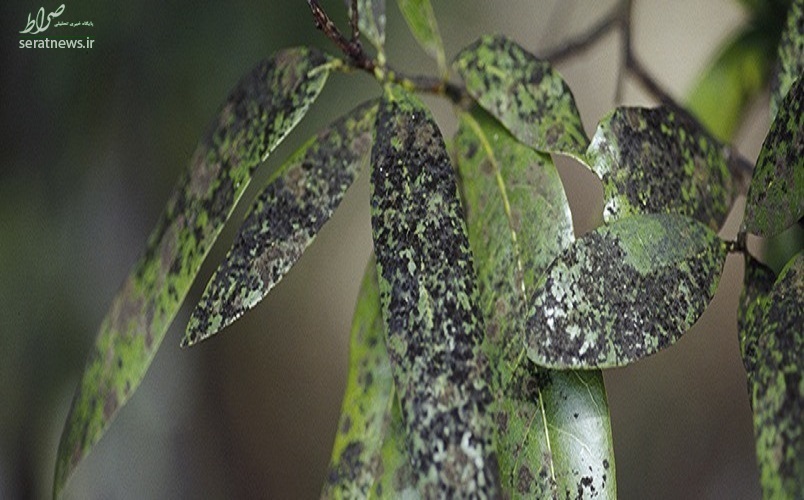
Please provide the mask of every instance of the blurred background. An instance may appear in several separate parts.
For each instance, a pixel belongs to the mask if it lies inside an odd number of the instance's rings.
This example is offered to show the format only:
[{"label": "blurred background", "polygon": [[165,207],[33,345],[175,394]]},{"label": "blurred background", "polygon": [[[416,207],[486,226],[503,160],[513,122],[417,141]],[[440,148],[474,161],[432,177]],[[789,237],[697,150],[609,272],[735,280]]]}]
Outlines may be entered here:
[{"label": "blurred background", "polygon": [[[22,50],[17,43],[29,12],[56,10],[63,0],[37,2],[4,2],[0,8],[2,81],[0,191],[0,498],[45,498],[50,495],[57,442],[86,356],[110,301],[142,249],[176,178],[185,167],[197,141],[233,84],[260,59],[285,46],[304,44],[335,50],[314,27],[305,1],[213,2],[66,2],[65,20],[92,20],[92,50]],[[363,176],[299,263],[262,304],[216,338],[186,351],[178,347],[190,310],[182,308],[141,387],[69,483],[65,498],[316,498],[329,461],[346,376],[348,332],[359,281],[371,247],[367,176]],[[718,294],[709,310],[677,346],[630,367],[605,372],[615,443],[618,487],[620,498],[757,498],[759,494],[750,411],[736,333],[736,311],[742,277],[742,258],[730,255]],[[701,73],[727,40],[749,21],[750,9],[736,0],[685,1],[636,0],[634,30],[636,53],[673,95],[683,102]],[[483,33],[505,33],[537,53],[583,31],[608,13],[614,2],[531,0],[499,2],[455,0],[434,3],[449,58]],[[203,268],[186,304],[193,305],[230,243],[250,201],[275,167],[316,130],[366,98],[379,95],[379,87],[368,76],[335,74],[301,125],[259,171]],[[591,50],[557,66],[575,94],[588,133],[613,106],[619,62],[619,35],[610,34]],[[599,222],[603,193],[593,175],[568,159],[559,161],[579,235]],[[411,72],[436,72],[410,36],[393,0],[388,0],[388,55],[392,65]],[[767,92],[761,92],[747,108],[733,139],[737,148],[753,163],[769,125]],[[426,97],[447,137],[455,131],[455,121],[448,103]],[[629,80],[622,103],[647,106],[654,102]],[[343,27],[347,18],[342,0],[321,3]],[[733,238],[745,203],[740,198],[723,234]]]}]

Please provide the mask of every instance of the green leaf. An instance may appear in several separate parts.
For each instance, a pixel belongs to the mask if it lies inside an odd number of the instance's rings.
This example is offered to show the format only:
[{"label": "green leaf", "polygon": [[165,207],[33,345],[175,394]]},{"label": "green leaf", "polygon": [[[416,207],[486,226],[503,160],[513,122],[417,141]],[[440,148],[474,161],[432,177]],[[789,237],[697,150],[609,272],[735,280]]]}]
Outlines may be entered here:
[{"label": "green leaf", "polygon": [[742,121],[748,105],[765,87],[769,80],[776,49],[776,37],[766,30],[752,26],[743,30],[724,47],[705,71],[689,95],[687,109],[700,120],[702,124],[720,140],[728,142],[732,139]]},{"label": "green leaf", "polygon": [[396,401],[389,358],[385,345],[385,338],[375,260],[373,255],[368,265],[361,285],[353,320],[350,338],[350,354],[348,378],[327,481],[322,492],[322,498],[366,498],[382,470],[382,448],[391,423],[391,407]]},{"label": "green leaf", "polygon": [[478,112],[462,115],[455,143],[456,156],[466,205],[469,239],[477,266],[480,301],[486,326],[486,336],[483,345],[493,374],[491,386],[496,398],[494,413],[502,484],[509,496],[531,498],[560,498],[582,494],[599,498],[616,498],[612,441],[606,396],[601,372],[553,371],[538,368],[524,356],[527,301],[541,275],[560,252],[571,245],[574,239],[571,215],[561,181],[549,155],[539,153],[520,143],[489,115]]},{"label": "green leaf", "polygon": [[761,306],[762,300],[766,299],[771,290],[776,278],[772,270],[755,259],[746,252],[745,257],[744,285],[741,295],[738,313],[738,332],[741,355],[747,376],[748,382],[749,398],[753,390],[753,377],[756,370],[756,361],[757,355],[756,348],[763,311]]},{"label": "green leaf", "polygon": [[601,121],[587,153],[587,157],[593,170],[604,183],[604,220],[608,223],[632,215],[643,213],[675,213],[692,217],[716,230],[723,224],[735,196],[734,187],[728,164],[730,160],[724,148],[692,119],[667,107],[651,109],[620,107]]},{"label": "green leaf", "polygon": [[348,188],[356,178],[361,167],[368,160],[376,109],[376,100],[361,105],[314,136],[292,155],[272,177],[263,192],[258,196],[225,259],[209,282],[189,321],[183,345],[192,345],[213,335],[232,323],[261,301],[297,261],[338,206]]},{"label": "green leaf", "polygon": [[804,252],[800,252],[782,271],[767,298],[761,301],[762,319],[758,326],[756,342],[756,363],[753,375],[753,403],[757,458],[760,471],[760,481],[764,498],[799,498],[804,488],[804,433],[802,416],[804,412],[804,380],[802,376],[802,355],[804,348]]},{"label": "green leaf", "polygon": [[458,54],[453,67],[463,77],[468,92],[482,107],[501,122],[517,139],[539,151],[561,153],[574,157],[584,162],[584,155],[588,142],[572,93],[559,74],[545,61],[540,60],[514,42],[502,36],[484,36]]},{"label": "green leaf", "polygon": [[772,82],[770,106],[771,110],[771,118],[774,120],[780,108],[785,106],[782,102],[796,79],[799,79],[804,72],[804,0],[793,0],[788,11],[786,27],[782,32],[778,50],[779,61],[776,73]]},{"label": "green leaf", "polygon": [[439,69],[442,75],[446,76],[448,72],[443,44],[438,28],[435,15],[430,0],[397,0],[397,4],[405,19],[413,36],[428,55],[436,60]]},{"label": "green leaf", "polygon": [[[358,18],[358,26],[361,32],[377,50],[381,55],[384,51],[386,17],[385,0],[357,0]],[[351,10],[352,2],[348,0],[349,8],[350,19],[353,14]]]},{"label": "green leaf", "polygon": [[392,405],[390,424],[381,452],[381,462],[378,468],[382,474],[374,484],[369,498],[383,498],[413,500],[421,498],[420,492],[416,489],[415,478],[408,457],[406,443],[406,431],[398,398],[394,397]]},{"label": "green leaf", "polygon": [[596,230],[579,239],[550,266],[531,300],[527,331],[528,357],[540,366],[560,368],[605,368],[625,365],[654,353],[674,343],[700,316],[715,293],[727,252],[727,245],[709,228],[686,217],[674,214],[648,214],[628,217]]},{"label": "green leaf", "polygon": [[375,142],[372,148],[371,207],[372,228],[389,349],[395,381],[406,426],[412,467],[418,489],[426,497],[498,496],[499,490],[496,460],[491,439],[493,433],[487,412],[491,397],[487,383],[487,368],[480,351],[483,334],[482,318],[476,304],[473,264],[452,169],[441,134],[429,111],[418,99],[397,86],[387,86],[378,112]]},{"label": "green leaf", "polygon": [[747,197],[745,216],[745,224],[747,231],[761,236],[770,237],[779,234],[804,216],[804,77],[795,82],[785,98],[778,113],[762,146]]},{"label": "green leaf", "polygon": [[282,51],[259,64],[238,83],[195,151],[188,170],[180,178],[156,227],[149,238],[145,252],[127,278],[104,319],[73,400],[59,446],[54,483],[54,496],[58,496],[72,471],[100,438],[112,419],[139,385],[203,260],[247,185],[253,171],[300,120],[319,93],[326,80],[331,60],[313,49],[297,48]]}]

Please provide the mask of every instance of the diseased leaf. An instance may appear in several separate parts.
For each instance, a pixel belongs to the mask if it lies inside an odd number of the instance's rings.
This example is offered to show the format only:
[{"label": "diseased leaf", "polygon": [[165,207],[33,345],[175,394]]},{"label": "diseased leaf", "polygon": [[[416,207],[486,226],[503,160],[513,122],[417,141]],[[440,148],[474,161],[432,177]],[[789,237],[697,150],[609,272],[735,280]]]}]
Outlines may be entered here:
[{"label": "diseased leaf", "polygon": [[262,300],[298,260],[340,203],[346,191],[356,178],[361,166],[368,160],[377,102],[369,102],[358,107],[310,139],[272,176],[263,192],[256,199],[224,261],[209,282],[189,321],[183,345],[192,345],[213,335],[232,323]]},{"label": "diseased leaf", "polygon": [[677,214],[645,214],[625,218],[591,232],[578,240],[550,266],[530,302],[527,326],[528,357],[540,366],[559,368],[605,368],[625,365],[654,353],[674,343],[700,316],[715,293],[727,252],[727,246],[712,230],[697,222]]},{"label": "diseased leaf", "polygon": [[524,356],[525,344],[526,298],[531,295],[539,278],[558,254],[574,241],[571,215],[561,181],[549,155],[539,153],[520,143],[489,115],[478,112],[462,115],[455,143],[457,162],[462,181],[470,243],[477,266],[480,301],[486,327],[486,335],[483,345],[492,372],[491,387],[496,399],[493,409],[502,484],[512,498],[552,498],[577,497],[616,498],[613,449],[606,396],[600,372],[553,371],[539,368]]},{"label": "diseased leaf", "polygon": [[746,372],[748,383],[748,392],[750,400],[753,389],[753,377],[756,370],[757,354],[756,347],[762,320],[763,312],[761,305],[770,292],[776,277],[773,271],[755,259],[746,252],[745,257],[744,285],[741,295],[738,311],[738,332],[741,355]]},{"label": "diseased leaf", "polygon": [[747,197],[745,216],[745,224],[747,231],[761,236],[770,237],[779,234],[804,216],[804,78],[800,78],[793,85],[784,100],[778,113],[762,146]]},{"label": "diseased leaf", "polygon": [[[380,54],[384,52],[386,17],[385,0],[357,0],[358,18],[358,26],[361,32],[375,47]],[[352,4],[351,0],[346,0],[349,5],[349,15],[352,16],[351,6]]]},{"label": "diseased leaf", "polygon": [[319,93],[326,80],[331,63],[328,57],[313,49],[297,48],[280,51],[272,58],[261,62],[238,83],[194,153],[189,168],[180,178],[156,227],[149,238],[144,255],[137,262],[118,293],[101,325],[95,345],[90,354],[69,412],[58,450],[53,495],[58,496],[71,472],[99,439],[121,406],[125,404],[142,379],[208,251],[249,182],[253,171],[300,120]]},{"label": "diseased leaf", "polygon": [[604,184],[604,220],[609,223],[631,215],[643,213],[675,213],[692,217],[717,231],[727,216],[735,195],[732,178],[728,166],[729,158],[724,148],[691,119],[665,106],[653,109],[620,107],[601,121],[587,153],[591,167]]},{"label": "diseased leaf", "polygon": [[418,99],[397,86],[387,86],[378,113],[375,140],[372,150],[371,205],[372,228],[389,349],[395,381],[406,426],[411,463],[417,486],[424,497],[496,497],[499,492],[496,458],[492,443],[492,428],[486,412],[491,399],[487,383],[487,365],[480,351],[483,334],[482,319],[477,308],[473,265],[452,169],[441,135],[430,113]]},{"label": "diseased leaf", "polygon": [[327,481],[322,492],[322,498],[366,498],[382,472],[383,458],[382,448],[391,423],[391,408],[396,400],[388,355],[385,345],[385,337],[376,272],[376,262],[372,255],[361,285],[351,330],[349,370],[346,388]]},{"label": "diseased leaf", "polygon": [[448,71],[446,63],[446,58],[441,37],[439,32],[435,15],[430,0],[397,0],[397,4],[407,23],[412,34],[419,44],[428,55],[436,60],[439,69],[442,75],[446,76]]},{"label": "diseased leaf", "polygon": [[796,79],[800,79],[804,71],[804,0],[792,0],[788,12],[786,26],[783,31],[778,49],[779,62],[772,83],[770,104],[771,110],[771,119],[775,118],[789,90]]},{"label": "diseased leaf", "polygon": [[804,435],[802,415],[804,415],[804,380],[802,376],[802,355],[804,348],[804,252],[800,252],[782,271],[766,299],[760,301],[762,318],[758,328],[755,349],[756,355],[752,394],[757,455],[760,474],[760,481],[764,498],[799,498],[804,489]]},{"label": "diseased leaf", "polygon": [[395,499],[414,500],[421,498],[419,492],[416,488],[415,479],[408,458],[406,443],[406,431],[398,398],[394,397],[391,412],[390,426],[382,447],[381,464],[378,468],[381,472],[379,479],[374,483],[370,497]]},{"label": "diseased leaf", "polygon": [[502,36],[484,36],[458,54],[452,67],[463,77],[468,92],[482,107],[501,122],[517,139],[539,151],[561,153],[574,157],[585,163],[583,157],[589,141],[586,135],[572,94],[568,86],[548,62],[539,59],[514,42]]}]

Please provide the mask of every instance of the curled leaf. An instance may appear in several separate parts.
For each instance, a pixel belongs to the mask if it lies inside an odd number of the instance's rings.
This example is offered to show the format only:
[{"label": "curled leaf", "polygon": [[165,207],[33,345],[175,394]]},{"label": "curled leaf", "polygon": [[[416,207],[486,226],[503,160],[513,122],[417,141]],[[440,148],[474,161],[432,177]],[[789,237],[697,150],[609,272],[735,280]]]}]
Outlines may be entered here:
[{"label": "curled leaf", "polygon": [[496,118],[520,141],[539,151],[561,153],[583,160],[588,141],[571,91],[562,78],[547,61],[540,60],[513,41],[502,36],[485,36],[460,52],[453,63],[454,68],[464,79],[468,93],[487,111]]},{"label": "curled leaf", "polygon": [[430,0],[397,0],[397,4],[405,19],[412,34],[419,44],[427,54],[436,60],[439,69],[443,76],[447,74],[446,58],[441,37],[439,32],[435,15]]},{"label": "curled leaf", "polygon": [[715,293],[727,252],[727,246],[712,230],[697,222],[677,214],[649,214],[628,217],[588,233],[557,258],[547,271],[531,300],[527,331],[528,356],[538,365],[559,368],[602,368],[627,365],[671,345],[698,319]]},{"label": "curled leaf", "polygon": [[275,173],[264,190],[256,199],[228,254],[210,281],[188,324],[183,345],[192,345],[215,334],[233,322],[262,300],[298,260],[330,217],[357,176],[360,168],[368,159],[377,102],[370,102],[360,106],[332,124],[307,142]]},{"label": "curled leaf", "polygon": [[725,149],[693,120],[667,107],[651,109],[620,107],[601,121],[587,153],[591,167],[604,184],[604,220],[608,223],[631,215],[643,213],[675,213],[692,217],[717,231],[725,220],[735,195],[733,183],[728,165],[729,159]]},{"label": "curled leaf", "polygon": [[771,118],[775,119],[779,109],[783,106],[782,102],[796,79],[800,79],[804,71],[804,0],[792,0],[788,11],[786,27],[783,29],[778,49],[779,62],[772,82],[770,106],[771,110]]},{"label": "curled leaf", "polygon": [[430,113],[418,99],[397,86],[387,86],[378,113],[375,140],[372,150],[371,205],[372,228],[389,349],[396,386],[407,431],[411,464],[418,488],[424,497],[496,497],[499,493],[499,481],[487,408],[491,398],[487,384],[487,366],[480,350],[483,334],[482,318],[477,308],[474,271],[453,173],[441,134]]},{"label": "curled leaf", "polygon": [[149,237],[144,255],[137,262],[118,293],[102,323],[72,403],[58,448],[53,495],[58,496],[70,474],[100,438],[117,412],[128,400],[141,381],[206,255],[250,180],[253,171],[300,120],[319,93],[327,78],[330,62],[326,56],[312,49],[298,48],[278,52],[275,56],[260,63],[238,83],[194,153],[189,168],[180,178],[156,227]]}]

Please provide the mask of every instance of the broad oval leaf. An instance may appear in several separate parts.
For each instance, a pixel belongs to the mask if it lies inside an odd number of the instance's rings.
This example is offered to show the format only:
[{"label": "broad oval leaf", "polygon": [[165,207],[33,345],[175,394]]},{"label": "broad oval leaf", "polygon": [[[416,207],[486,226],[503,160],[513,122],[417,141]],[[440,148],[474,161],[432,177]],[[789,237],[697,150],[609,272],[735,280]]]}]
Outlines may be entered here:
[{"label": "broad oval leaf", "polygon": [[495,120],[483,112],[462,115],[454,145],[465,200],[470,243],[477,265],[480,302],[486,326],[483,348],[488,357],[493,376],[491,387],[496,398],[494,409],[501,480],[507,494],[514,498],[562,498],[581,494],[598,498],[616,498],[613,449],[606,396],[601,372],[553,371],[539,368],[523,356],[525,349],[526,298],[530,296],[540,276],[560,252],[574,241],[571,215],[561,181],[549,155],[537,152],[517,141]]},{"label": "broad oval leaf", "polygon": [[372,149],[371,204],[372,228],[388,342],[388,348],[406,427],[412,467],[418,488],[425,497],[460,497],[477,496],[496,497],[499,493],[496,458],[493,450],[491,425],[487,413],[491,397],[487,383],[487,367],[480,350],[483,334],[482,318],[477,308],[473,264],[452,169],[441,134],[429,111],[418,99],[397,86],[388,85],[378,111],[375,139]]},{"label": "broad oval leaf", "polygon": [[626,365],[671,345],[698,319],[715,293],[727,252],[727,245],[709,228],[689,218],[674,214],[644,214],[625,218],[589,233],[577,241],[550,266],[531,300],[527,331],[528,357],[540,366],[559,368],[604,368]]},{"label": "broad oval leaf", "polygon": [[[377,50],[380,55],[384,52],[386,17],[385,0],[357,0],[356,4],[358,11],[358,26],[361,32]],[[353,14],[352,9],[352,0],[346,0],[349,5],[349,10],[350,18]]]},{"label": "broad oval leaf", "polygon": [[767,298],[761,301],[762,319],[757,331],[755,369],[753,373],[753,387],[752,396],[757,455],[760,474],[760,481],[764,498],[799,498],[804,489],[804,384],[802,376],[802,354],[804,350],[804,262],[804,252],[801,252],[783,269]]},{"label": "broad oval leaf", "polygon": [[446,63],[446,58],[441,37],[439,32],[435,15],[430,0],[397,0],[398,6],[412,34],[419,44],[427,54],[436,60],[439,69],[443,76],[446,76],[448,71]]},{"label": "broad oval leaf", "polygon": [[620,107],[600,122],[587,153],[591,168],[604,183],[604,220],[608,223],[631,215],[643,213],[675,213],[692,217],[717,231],[727,216],[735,195],[732,177],[728,166],[730,159],[725,149],[693,120],[683,114],[664,106],[653,109]]},{"label": "broad oval leaf", "polygon": [[321,498],[367,498],[383,470],[383,445],[391,425],[392,407],[396,400],[389,358],[385,345],[385,338],[375,260],[372,256],[364,274],[353,319],[350,340],[349,368],[346,388],[328,475]]},{"label": "broad oval leaf", "polygon": [[377,102],[369,102],[360,106],[333,123],[308,141],[286,161],[272,177],[263,191],[256,199],[224,261],[215,272],[189,321],[183,345],[192,345],[213,335],[232,323],[262,300],[298,260],[340,203],[346,191],[356,178],[361,166],[368,160]]},{"label": "broad oval leaf", "polygon": [[740,350],[748,381],[749,399],[753,390],[753,377],[756,370],[757,358],[756,347],[760,332],[763,314],[762,301],[766,299],[771,290],[776,278],[772,270],[755,259],[746,252],[745,257],[744,285],[742,290],[738,312],[738,330]]},{"label": "broad oval leaf", "polygon": [[484,36],[458,54],[452,66],[464,79],[468,93],[487,111],[501,122],[517,139],[539,151],[561,153],[574,157],[585,163],[584,154],[589,142],[583,128],[582,122],[570,89],[558,73],[547,61],[540,60],[513,41],[502,36]]},{"label": "broad oval leaf", "polygon": [[784,99],[795,80],[800,78],[804,71],[804,0],[792,0],[788,12],[786,26],[783,31],[778,49],[779,62],[772,83],[770,104],[771,112],[771,118],[775,119]]},{"label": "broad oval leaf", "polygon": [[71,472],[100,438],[117,412],[127,401],[141,381],[207,253],[249,182],[253,171],[301,119],[324,85],[331,63],[329,58],[314,49],[297,48],[280,51],[275,56],[260,63],[238,83],[196,149],[188,169],[179,179],[160,219],[148,240],[144,255],[137,262],[115,298],[102,324],[71,405],[58,449],[54,485],[54,496],[58,496]]},{"label": "broad oval leaf", "polygon": [[779,234],[804,216],[804,76],[795,82],[785,98],[762,146],[747,197],[745,217],[745,226],[747,231],[761,236],[770,237]]}]

